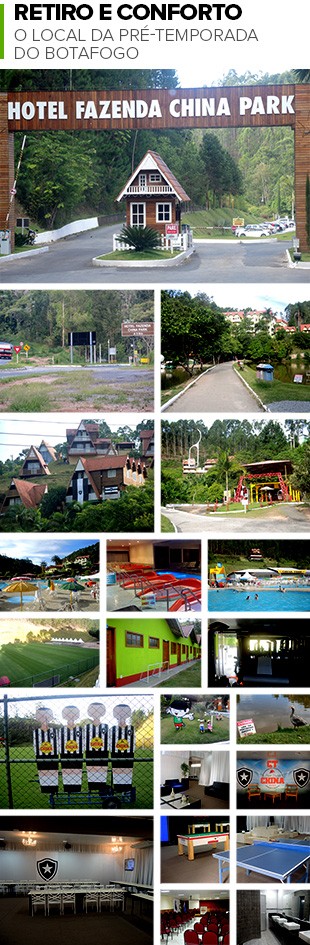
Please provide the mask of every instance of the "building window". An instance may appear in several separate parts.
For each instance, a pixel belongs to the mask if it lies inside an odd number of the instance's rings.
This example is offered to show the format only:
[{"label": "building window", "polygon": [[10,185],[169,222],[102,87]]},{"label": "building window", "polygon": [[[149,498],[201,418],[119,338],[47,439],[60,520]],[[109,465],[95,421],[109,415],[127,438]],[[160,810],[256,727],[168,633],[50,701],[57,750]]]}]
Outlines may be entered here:
[{"label": "building window", "polygon": [[132,226],[145,227],[145,223],[146,207],[145,203],[131,203],[130,208],[130,217],[131,217],[130,221]]},{"label": "building window", "polygon": [[158,203],[156,206],[156,218],[157,222],[171,222],[172,212],[172,207],[171,203]]},{"label": "building window", "polygon": [[172,655],[176,655],[177,651],[177,646],[175,642],[172,642],[171,645],[171,653]]},{"label": "building window", "polygon": [[111,468],[113,469],[107,469],[107,477],[110,478],[115,478],[116,476],[116,469]]},{"label": "building window", "polygon": [[186,655],[187,649],[186,645],[182,644],[182,652],[183,656],[185,653]]},{"label": "building window", "polygon": [[131,647],[143,647],[144,643],[142,634],[134,633],[127,631],[126,634],[126,646]]},{"label": "building window", "polygon": [[149,639],[149,647],[152,648],[159,648],[160,644],[159,638],[157,638],[150,636]]},{"label": "building window", "polygon": [[161,182],[161,176],[159,172],[151,172],[149,176],[149,179],[150,183],[157,183]]}]

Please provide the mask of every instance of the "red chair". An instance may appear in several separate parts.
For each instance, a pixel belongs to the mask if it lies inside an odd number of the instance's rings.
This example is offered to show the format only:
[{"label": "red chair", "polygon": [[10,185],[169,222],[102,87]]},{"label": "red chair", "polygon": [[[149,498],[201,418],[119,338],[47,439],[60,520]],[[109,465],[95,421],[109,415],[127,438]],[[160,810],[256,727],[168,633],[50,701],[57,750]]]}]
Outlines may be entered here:
[{"label": "red chair", "polygon": [[194,930],[198,935],[202,936],[204,933],[205,929],[202,923],[200,922],[196,922],[194,925]]},{"label": "red chair", "polygon": [[184,941],[185,945],[200,945],[200,941],[197,932],[194,931],[194,929],[189,929],[184,932]]},{"label": "red chair", "polygon": [[218,945],[218,935],[216,932],[207,930],[209,931],[204,932],[202,939],[202,945]]},{"label": "red chair", "polygon": [[213,932],[215,932],[218,936],[218,933],[219,929],[218,924],[213,921],[208,925],[208,931]]},{"label": "red chair", "polygon": [[230,937],[229,936],[229,932],[226,932],[223,937],[223,940],[222,945],[229,945],[229,941]]}]

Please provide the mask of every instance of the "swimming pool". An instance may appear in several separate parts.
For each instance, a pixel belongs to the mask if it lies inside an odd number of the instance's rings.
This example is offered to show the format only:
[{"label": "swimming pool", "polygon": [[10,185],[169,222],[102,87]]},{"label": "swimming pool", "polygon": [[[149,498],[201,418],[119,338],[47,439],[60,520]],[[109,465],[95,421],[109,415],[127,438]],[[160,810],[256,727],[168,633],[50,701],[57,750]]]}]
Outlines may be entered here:
[{"label": "swimming pool", "polygon": [[174,571],[170,569],[163,570],[159,570],[155,569],[158,576],[164,576],[166,575],[175,577],[177,579],[183,579],[193,577],[201,582],[201,576],[195,572],[182,572]]},{"label": "swimming pool", "polygon": [[[13,593],[11,594],[3,594],[2,600],[8,603],[13,604],[20,604],[21,600],[21,596],[20,593]],[[23,591],[22,596],[23,601],[29,603],[35,600],[35,596],[36,592],[33,590],[26,591],[28,592]],[[46,582],[41,581],[37,581],[36,582],[34,578],[33,583],[34,585],[42,590],[48,587]],[[15,582],[7,580],[8,581],[0,581],[0,592],[11,583],[13,584]],[[0,610],[1,608],[1,602],[0,604]]]},{"label": "swimming pool", "polygon": [[302,590],[290,590],[286,589],[285,592],[277,590],[264,590],[258,589],[254,590],[214,589],[212,588],[208,590],[208,605],[209,611],[240,611],[244,612],[253,610],[262,611],[286,612],[291,611],[310,611],[310,589]]}]

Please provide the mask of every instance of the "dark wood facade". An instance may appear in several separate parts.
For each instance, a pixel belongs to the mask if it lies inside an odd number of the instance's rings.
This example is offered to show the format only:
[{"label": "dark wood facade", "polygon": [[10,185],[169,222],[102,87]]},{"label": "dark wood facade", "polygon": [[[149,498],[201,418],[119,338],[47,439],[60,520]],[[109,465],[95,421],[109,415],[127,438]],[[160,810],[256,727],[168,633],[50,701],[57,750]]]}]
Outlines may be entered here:
[{"label": "dark wood facade", "polygon": [[[291,127],[295,133],[295,166],[296,230],[301,250],[308,250],[306,227],[306,183],[310,168],[310,85],[289,85],[278,86],[247,86],[227,88],[127,91],[121,90],[99,92],[12,92],[0,94],[0,172],[1,186],[0,209],[0,230],[4,230],[14,178],[13,151],[13,132],[37,130],[99,130],[149,128],[153,130],[166,128]],[[17,115],[16,108],[28,102],[28,115]],[[47,113],[48,102],[57,112],[50,118]],[[12,210],[9,229],[14,232],[14,215]],[[41,118],[36,102],[47,103],[41,110]],[[10,102],[12,118],[8,119],[8,106]]]}]

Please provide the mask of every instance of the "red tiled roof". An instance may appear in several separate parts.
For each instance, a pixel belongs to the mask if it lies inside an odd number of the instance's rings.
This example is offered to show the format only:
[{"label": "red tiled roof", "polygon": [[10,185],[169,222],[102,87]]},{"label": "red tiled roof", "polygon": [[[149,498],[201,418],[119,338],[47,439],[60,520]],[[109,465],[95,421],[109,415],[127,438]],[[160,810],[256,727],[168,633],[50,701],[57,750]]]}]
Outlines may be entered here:
[{"label": "red tiled roof", "polygon": [[21,501],[26,508],[37,508],[39,505],[45,493],[46,488],[45,484],[34,484],[28,481],[17,479],[13,479],[12,481],[21,500]]},{"label": "red tiled roof", "polygon": [[95,471],[102,470],[102,471],[110,469],[123,468],[126,464],[127,457],[125,455],[119,456],[108,455],[110,456],[105,456],[85,457],[81,456],[80,460],[83,464],[85,471],[91,473]]}]

